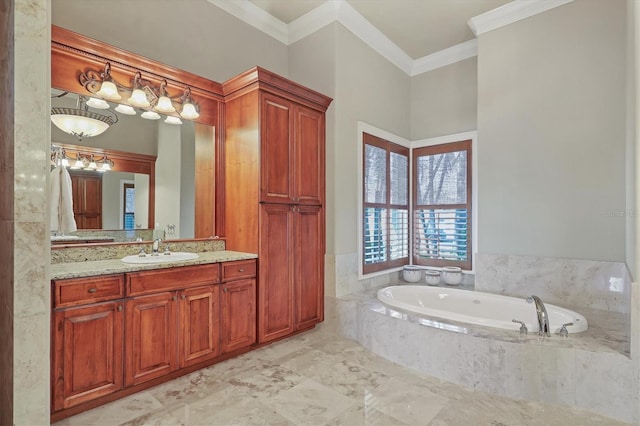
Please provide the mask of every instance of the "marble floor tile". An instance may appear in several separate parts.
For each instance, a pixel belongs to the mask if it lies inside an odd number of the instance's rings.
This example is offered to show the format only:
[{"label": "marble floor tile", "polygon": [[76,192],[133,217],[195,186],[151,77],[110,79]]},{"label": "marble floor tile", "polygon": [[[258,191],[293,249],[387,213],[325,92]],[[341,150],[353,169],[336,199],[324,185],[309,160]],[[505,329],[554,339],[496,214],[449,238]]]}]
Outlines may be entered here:
[{"label": "marble floor tile", "polygon": [[327,333],[327,327],[314,330],[217,364],[136,394],[58,422],[54,426],[179,425],[339,425],[343,426],[374,425],[386,426],[405,425],[462,426],[489,425],[493,426],[554,425],[616,426],[625,424],[589,412],[562,406],[516,400],[446,382],[400,366],[370,352],[355,342]]},{"label": "marble floor tile", "polygon": [[288,390],[282,392],[274,397],[269,399],[267,403],[279,413],[291,421],[295,424],[313,425],[314,424],[325,424],[333,420],[348,409],[356,405],[355,401],[311,379],[308,379],[298,385]]}]

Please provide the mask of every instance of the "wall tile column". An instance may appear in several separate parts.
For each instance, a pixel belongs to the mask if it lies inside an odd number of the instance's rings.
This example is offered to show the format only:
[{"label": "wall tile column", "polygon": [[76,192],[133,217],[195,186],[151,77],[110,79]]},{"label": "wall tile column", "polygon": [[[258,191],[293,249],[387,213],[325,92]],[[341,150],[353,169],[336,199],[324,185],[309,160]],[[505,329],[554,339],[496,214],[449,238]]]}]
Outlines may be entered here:
[{"label": "wall tile column", "polygon": [[15,172],[13,178],[13,396],[13,425],[49,424],[49,387],[50,357],[49,353],[50,331],[50,306],[49,261],[50,257],[49,226],[47,220],[50,137],[50,0],[14,0],[15,5],[13,26],[14,30],[14,80],[12,84],[14,92],[13,141],[14,147],[13,164]]}]

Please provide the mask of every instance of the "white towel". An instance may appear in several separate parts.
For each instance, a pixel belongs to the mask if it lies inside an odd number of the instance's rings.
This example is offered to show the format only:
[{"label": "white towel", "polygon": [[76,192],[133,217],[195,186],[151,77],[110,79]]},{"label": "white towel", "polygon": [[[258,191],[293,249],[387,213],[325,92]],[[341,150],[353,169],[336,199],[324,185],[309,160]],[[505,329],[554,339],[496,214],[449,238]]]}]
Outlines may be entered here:
[{"label": "white towel", "polygon": [[77,227],[73,213],[73,200],[71,178],[68,172],[64,166],[58,166],[51,172],[51,208],[50,212],[51,216],[51,230],[62,233],[66,233],[76,231]]}]

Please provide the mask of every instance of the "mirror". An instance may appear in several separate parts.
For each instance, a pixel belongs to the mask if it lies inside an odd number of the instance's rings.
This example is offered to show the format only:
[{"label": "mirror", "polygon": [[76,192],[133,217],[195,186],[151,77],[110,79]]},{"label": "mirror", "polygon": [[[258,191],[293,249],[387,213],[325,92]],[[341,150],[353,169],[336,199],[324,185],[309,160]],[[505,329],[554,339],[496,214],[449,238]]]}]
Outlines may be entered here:
[{"label": "mirror", "polygon": [[[181,127],[154,121],[148,122],[138,116],[132,119],[143,126],[151,127],[150,139],[138,135],[138,127],[125,130],[124,122],[131,118],[119,114],[117,122],[104,133],[104,138],[97,136],[84,138],[81,142],[63,132],[52,131],[52,142],[68,142],[76,145],[105,147],[107,143],[102,140],[111,134],[114,140],[109,142],[109,148],[132,153],[157,155],[154,191],[149,190],[149,198],[154,197],[155,214],[153,222],[147,225],[170,239],[207,238],[217,235],[225,227],[221,217],[222,206],[215,203],[217,199],[223,199],[224,185],[216,185],[218,176],[223,179],[224,175],[218,164],[223,143],[222,129],[218,124],[224,113],[223,103],[225,99],[221,84],[189,72],[173,67],[65,29],[51,25],[51,86],[58,90],[90,97],[99,91],[97,85],[83,79],[83,75],[99,76],[108,68],[114,81],[131,82],[140,74],[154,87],[163,87],[171,98],[189,93],[190,99],[198,107],[199,116],[192,121],[184,120]],[[151,140],[149,147],[144,140]]]},{"label": "mirror", "polygon": [[[117,104],[110,103],[109,111],[117,115],[118,121],[102,134],[80,140],[75,136],[65,133],[52,123],[51,128],[52,144],[71,151],[68,156],[74,158],[78,151],[86,154],[105,150],[114,164],[114,170],[105,172],[87,172],[101,178],[101,230],[146,229],[156,229],[164,232],[166,239],[194,238],[194,198],[195,126],[203,126],[186,120],[180,125],[167,124],[159,120],[145,120],[138,115],[126,115],[113,111]],[[75,108],[78,95],[70,93],[61,96],[64,92],[52,88],[52,106]],[[155,175],[150,178],[149,173],[140,173],[138,161],[155,158]],[[133,195],[134,202],[128,204],[133,207],[133,218],[125,214],[127,192]],[[79,230],[92,229],[91,222],[87,227],[77,221]],[[70,171],[72,177],[88,173]],[[90,107],[90,111],[101,112]],[[155,222],[149,224],[149,217]],[[154,203],[150,210],[149,202]]]}]

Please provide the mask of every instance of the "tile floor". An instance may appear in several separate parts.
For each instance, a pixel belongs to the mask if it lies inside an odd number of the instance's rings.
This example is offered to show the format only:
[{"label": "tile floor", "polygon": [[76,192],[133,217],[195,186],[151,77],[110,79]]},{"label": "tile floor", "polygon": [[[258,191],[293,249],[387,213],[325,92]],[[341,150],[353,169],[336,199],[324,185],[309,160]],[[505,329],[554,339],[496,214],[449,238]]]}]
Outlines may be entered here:
[{"label": "tile floor", "polygon": [[516,400],[476,391],[428,377],[385,360],[367,351],[355,342],[336,336],[328,326],[322,324],[314,330],[207,368],[139,393],[58,422],[56,426],[79,425],[390,425],[423,425],[446,426],[488,425],[495,426],[522,425],[620,425],[624,424],[608,418],[570,408]]}]

